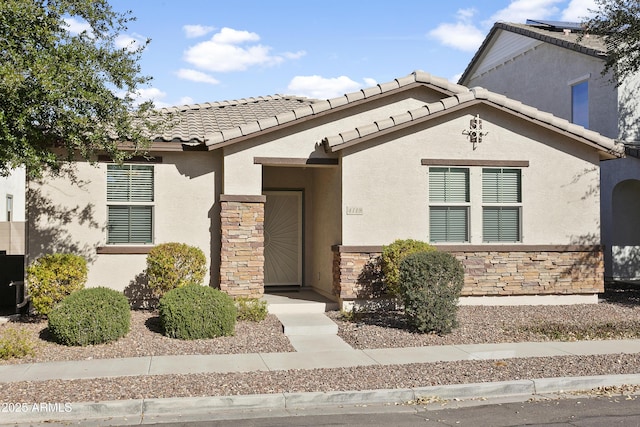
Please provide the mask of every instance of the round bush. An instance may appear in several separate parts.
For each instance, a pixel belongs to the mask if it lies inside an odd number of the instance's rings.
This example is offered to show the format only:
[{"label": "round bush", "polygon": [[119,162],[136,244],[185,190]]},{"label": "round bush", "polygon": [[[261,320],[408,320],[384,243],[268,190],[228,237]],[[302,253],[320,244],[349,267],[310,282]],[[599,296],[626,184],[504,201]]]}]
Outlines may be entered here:
[{"label": "round bush", "polygon": [[83,257],[72,254],[57,253],[45,255],[37,259],[27,268],[27,280],[33,308],[41,315],[48,315],[54,306],[73,292],[83,288],[87,280],[87,263]]},{"label": "round bush", "polygon": [[160,299],[159,306],[160,320],[166,336],[182,339],[202,339],[234,335],[237,311],[234,301],[230,296],[219,290],[205,286],[190,284],[169,291]]},{"label": "round bush", "polygon": [[385,283],[388,293],[393,296],[400,296],[399,284],[400,278],[400,265],[404,258],[408,255],[419,252],[423,252],[436,251],[434,247],[425,242],[416,240],[408,239],[402,240],[398,239],[391,244],[383,247],[381,258],[381,265]]},{"label": "round bush", "polygon": [[128,300],[123,294],[115,290],[102,287],[83,289],[75,292],[67,297],[50,312],[48,318],[48,327],[55,340],[62,344],[72,346],[83,346],[110,342],[118,339],[129,333],[131,315]]},{"label": "round bush", "polygon": [[409,323],[420,332],[434,332],[440,334],[450,333],[457,325],[457,304],[464,282],[464,272],[462,263],[449,253],[434,251],[432,252],[420,252],[406,256],[400,266],[400,291],[405,307],[405,314]]},{"label": "round bush", "polygon": [[201,249],[185,244],[172,242],[160,244],[151,249],[147,257],[147,271],[148,285],[156,296],[160,298],[169,291],[176,288],[190,284],[202,285],[206,271],[206,257]]}]

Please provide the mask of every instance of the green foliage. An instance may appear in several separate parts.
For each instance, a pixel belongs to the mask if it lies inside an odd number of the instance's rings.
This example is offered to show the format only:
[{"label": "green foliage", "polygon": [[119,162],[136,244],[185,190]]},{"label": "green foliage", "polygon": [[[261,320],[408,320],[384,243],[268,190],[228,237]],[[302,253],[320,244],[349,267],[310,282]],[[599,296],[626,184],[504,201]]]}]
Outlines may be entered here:
[{"label": "green foliage", "polygon": [[612,71],[614,80],[618,86],[624,79],[631,76],[640,70],[640,2],[625,0],[595,0],[597,8],[593,17],[582,23],[587,30],[587,34],[594,34],[606,36],[605,40],[607,52],[603,74]]},{"label": "green foliage", "polygon": [[30,337],[26,330],[10,327],[4,327],[0,336],[0,359],[6,360],[14,358],[22,358],[28,356],[34,356],[36,344]]},{"label": "green foliage", "polygon": [[[116,45],[117,36],[126,33],[128,23],[134,19],[129,13],[114,12],[107,0],[1,0],[0,5],[0,108],[0,175],[7,174],[12,166],[25,165],[30,176],[39,176],[45,170],[58,171],[62,163],[78,155],[90,160],[97,152],[106,152],[117,160],[122,160],[126,154],[118,149],[117,141],[130,141],[135,148],[148,144],[147,132],[154,128],[151,102],[135,108],[135,92],[151,78],[140,75],[139,61],[142,51],[148,42],[122,49]],[[67,23],[72,19],[85,27],[79,32]]]},{"label": "green foliage", "polygon": [[256,298],[239,297],[235,300],[237,311],[237,320],[245,320],[257,322],[264,320],[268,314],[267,302]]},{"label": "green foliage", "polygon": [[407,255],[418,252],[435,251],[434,247],[425,242],[411,239],[400,240],[400,239],[387,246],[383,246],[383,250],[381,258],[382,272],[384,276],[384,281],[386,285],[388,293],[394,296],[399,296],[399,289],[400,265],[402,261]]},{"label": "green foliage", "polygon": [[159,307],[160,319],[165,335],[170,337],[188,340],[195,339],[203,339],[234,335],[237,311],[234,301],[230,296],[219,290],[210,287],[193,284],[189,284],[169,291],[160,300]]},{"label": "green foliage", "polygon": [[160,298],[170,290],[190,284],[201,285],[206,273],[206,258],[203,252],[198,248],[186,244],[176,243],[166,243],[158,245],[151,249],[147,257],[147,269],[148,285],[156,296]]},{"label": "green foliage", "polygon": [[48,317],[48,329],[58,343],[70,346],[82,346],[105,343],[114,341],[124,336],[129,332],[131,315],[128,300],[122,293],[112,289],[100,287],[79,290],[66,298],[51,311]]},{"label": "green foliage", "polygon": [[450,333],[457,325],[457,304],[464,282],[464,271],[461,262],[449,253],[435,251],[414,253],[405,257],[400,266],[400,291],[405,307],[405,313],[408,323],[420,332],[434,332],[440,334]]},{"label": "green foliage", "polygon": [[48,315],[53,307],[71,293],[83,288],[87,280],[87,264],[85,259],[79,255],[58,253],[45,255],[39,258],[27,268],[27,280],[32,303],[35,310],[42,315]]}]

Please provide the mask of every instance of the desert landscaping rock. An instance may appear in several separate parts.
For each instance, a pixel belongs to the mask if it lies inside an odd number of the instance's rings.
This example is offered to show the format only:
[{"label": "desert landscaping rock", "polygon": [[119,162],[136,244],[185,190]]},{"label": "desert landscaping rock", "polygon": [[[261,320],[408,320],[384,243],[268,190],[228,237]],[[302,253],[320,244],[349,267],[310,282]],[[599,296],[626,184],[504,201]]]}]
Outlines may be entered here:
[{"label": "desert landscaping rock", "polygon": [[[151,398],[218,396],[281,393],[390,389],[556,377],[639,373],[640,369],[640,354],[615,354],[592,356],[569,356],[496,360],[477,360],[345,368],[214,374],[158,375],[62,381],[18,382],[3,384],[0,394],[0,401],[64,401],[71,402]],[[458,314],[460,326],[450,335],[417,334],[405,329],[401,316],[369,316],[357,318],[354,322],[343,321],[339,312],[327,313],[339,325],[339,335],[356,349],[550,340],[533,332],[532,326],[547,322],[555,322],[585,329],[596,324],[608,324],[625,334],[634,334],[633,327],[640,319],[640,306],[611,299],[596,305],[501,307],[460,307]],[[64,347],[47,340],[46,323],[10,323],[0,328],[18,326],[27,329],[39,343],[35,358],[0,362],[4,364],[156,355],[294,352],[275,315],[260,323],[238,322],[235,336],[207,340],[185,341],[166,338],[160,333],[157,315],[152,312],[133,312],[131,333],[116,343],[86,347]]]}]

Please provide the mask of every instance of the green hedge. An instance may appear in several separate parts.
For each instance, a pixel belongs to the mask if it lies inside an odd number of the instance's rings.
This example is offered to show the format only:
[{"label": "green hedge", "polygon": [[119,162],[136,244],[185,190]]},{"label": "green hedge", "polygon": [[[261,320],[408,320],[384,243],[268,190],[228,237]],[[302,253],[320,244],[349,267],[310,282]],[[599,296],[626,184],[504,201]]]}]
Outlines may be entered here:
[{"label": "green hedge", "polygon": [[27,269],[27,281],[33,307],[40,315],[48,315],[55,305],[73,292],[81,289],[85,286],[87,279],[87,262],[83,257],[72,254],[57,253],[45,255],[35,260]]},{"label": "green hedge", "polygon": [[434,332],[440,334],[450,333],[457,325],[457,304],[464,282],[464,272],[462,263],[449,253],[433,251],[435,252],[420,252],[409,255],[403,260],[400,266],[400,290],[408,322],[420,332]]},{"label": "green hedge", "polygon": [[83,289],[75,292],[67,297],[50,312],[48,318],[48,324],[49,330],[57,342],[71,346],[83,346],[111,342],[123,337],[129,332],[131,315],[128,300],[123,294],[115,290],[102,287]]},{"label": "green hedge", "polygon": [[422,252],[435,251],[434,247],[425,242],[411,239],[399,240],[383,247],[381,258],[381,264],[384,281],[388,293],[393,296],[400,296],[399,282],[400,280],[400,264],[405,257],[413,253]]},{"label": "green hedge", "polygon": [[176,288],[190,284],[202,285],[206,272],[206,257],[201,249],[181,243],[176,243],[172,242],[160,244],[152,248],[147,257],[147,267],[146,271],[148,279],[148,285],[157,297],[160,298],[169,291]]},{"label": "green hedge", "polygon": [[169,291],[160,299],[159,306],[160,319],[165,335],[170,337],[189,340],[194,339],[202,339],[234,335],[237,311],[234,301],[230,296],[219,290],[205,286],[190,284]]}]

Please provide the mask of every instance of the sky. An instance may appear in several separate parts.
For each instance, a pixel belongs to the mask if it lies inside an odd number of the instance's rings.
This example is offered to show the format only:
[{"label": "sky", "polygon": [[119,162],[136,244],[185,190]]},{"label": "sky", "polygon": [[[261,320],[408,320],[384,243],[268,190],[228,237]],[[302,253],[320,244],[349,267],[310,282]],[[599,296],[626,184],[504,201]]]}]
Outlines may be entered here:
[{"label": "sky", "polygon": [[[418,0],[411,2],[388,0],[334,0],[312,1],[269,0],[110,0],[111,7],[120,12],[130,11],[136,19],[118,39],[119,46],[127,48],[151,39],[140,60],[143,74],[153,77],[150,84],[141,88],[137,96],[140,101],[152,99],[158,107],[239,99],[280,94],[327,99],[402,77],[419,70],[456,82],[496,21],[524,23],[527,18],[577,22],[591,15],[590,10],[597,9],[594,0]],[[70,32],[82,27],[81,22],[70,22]]]}]

